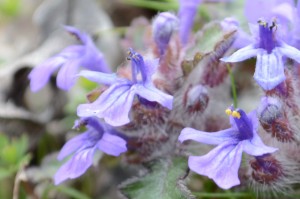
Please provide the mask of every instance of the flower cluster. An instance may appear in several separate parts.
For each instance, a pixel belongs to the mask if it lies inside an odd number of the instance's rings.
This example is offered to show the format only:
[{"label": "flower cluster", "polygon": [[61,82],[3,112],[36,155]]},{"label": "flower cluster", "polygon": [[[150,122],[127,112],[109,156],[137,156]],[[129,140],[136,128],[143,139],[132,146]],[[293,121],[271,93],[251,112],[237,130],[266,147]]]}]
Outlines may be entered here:
[{"label": "flower cluster", "polygon": [[[100,85],[101,92],[96,93],[96,99],[78,105],[76,114],[79,118],[74,127],[87,126],[86,131],[68,141],[61,150],[58,156],[59,161],[71,155],[54,176],[55,184],[81,176],[92,164],[95,153],[101,151],[109,155],[118,156],[128,150],[130,155],[126,154],[127,162],[144,163],[154,159],[169,157],[182,156],[186,157],[189,145],[188,140],[217,146],[204,156],[188,156],[188,167],[196,173],[210,177],[221,189],[228,189],[240,184],[239,170],[242,160],[242,153],[246,152],[252,160],[246,162],[247,176],[255,183],[266,184],[276,190],[298,181],[285,181],[284,185],[277,183],[288,176],[292,167],[285,167],[279,157],[289,157],[283,145],[287,143],[297,147],[300,142],[299,125],[300,108],[298,104],[299,98],[299,71],[292,67],[300,64],[300,52],[296,35],[299,28],[300,2],[296,9],[293,1],[283,0],[270,0],[271,4],[262,4],[259,12],[252,12],[262,1],[256,0],[246,1],[245,12],[252,36],[251,40],[235,18],[228,17],[221,21],[210,23],[195,34],[191,31],[200,0],[179,0],[179,10],[177,14],[173,12],[163,12],[154,17],[151,27],[147,27],[148,49],[141,49],[129,41],[126,42],[132,46],[127,53],[127,62],[115,72],[110,69],[101,53],[88,35],[72,27],[65,27],[67,31],[76,36],[82,45],[73,45],[34,68],[29,75],[31,91],[38,91],[47,83],[51,75],[60,67],[57,77],[57,87],[67,90],[73,86],[78,78],[85,78]],[[241,62],[252,57],[256,58],[254,79],[262,89],[263,96],[258,107],[249,106],[242,109],[231,106],[226,110],[231,127],[227,129],[228,123],[219,113],[217,107],[226,107],[233,102],[228,93],[222,94],[231,89],[227,80],[231,69],[235,71],[235,62]],[[201,44],[211,50],[199,51]],[[249,114],[245,112],[249,107],[253,108]],[[79,67],[84,67],[85,70],[79,71]],[[215,3],[222,0],[210,0]],[[230,85],[234,91],[236,85]],[[177,140],[185,144],[178,145]],[[276,143],[269,141],[276,138]],[[136,36],[132,30],[132,37]]]}]

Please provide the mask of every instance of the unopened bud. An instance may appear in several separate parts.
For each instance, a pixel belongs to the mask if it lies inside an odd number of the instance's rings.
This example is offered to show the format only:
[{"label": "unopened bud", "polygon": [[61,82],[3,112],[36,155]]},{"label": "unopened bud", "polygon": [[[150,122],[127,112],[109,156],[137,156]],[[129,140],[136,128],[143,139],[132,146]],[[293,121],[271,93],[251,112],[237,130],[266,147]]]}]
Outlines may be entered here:
[{"label": "unopened bud", "polygon": [[269,97],[263,97],[261,100],[260,106],[258,107],[257,112],[258,117],[261,124],[270,124],[274,122],[277,118],[281,117],[282,113],[281,107],[282,107],[281,103],[280,102],[277,98]]},{"label": "unopened bud", "polygon": [[283,169],[279,161],[275,159],[272,155],[268,154],[264,155],[255,157],[255,159],[250,161],[250,164],[253,170],[252,173],[252,178],[257,182],[264,185],[268,185],[276,183],[280,178],[284,176]]},{"label": "unopened bud", "polygon": [[184,96],[184,105],[186,109],[189,113],[202,112],[205,110],[208,104],[209,100],[207,89],[204,86],[200,85],[195,85],[197,86],[190,87],[186,92]]},{"label": "unopened bud", "polygon": [[154,40],[158,46],[160,55],[163,55],[167,47],[173,32],[178,29],[179,24],[179,20],[178,19],[175,15],[169,12],[163,12],[159,14],[158,15],[154,20],[153,23],[153,34]]},{"label": "unopened bud", "polygon": [[279,100],[275,98],[271,97],[266,97],[262,98],[261,103],[257,111],[257,114],[260,122],[265,131],[271,133],[273,138],[274,136],[278,141],[283,142],[289,142],[293,140],[294,138],[294,134],[290,126],[289,120],[286,117],[282,109],[282,106]]}]

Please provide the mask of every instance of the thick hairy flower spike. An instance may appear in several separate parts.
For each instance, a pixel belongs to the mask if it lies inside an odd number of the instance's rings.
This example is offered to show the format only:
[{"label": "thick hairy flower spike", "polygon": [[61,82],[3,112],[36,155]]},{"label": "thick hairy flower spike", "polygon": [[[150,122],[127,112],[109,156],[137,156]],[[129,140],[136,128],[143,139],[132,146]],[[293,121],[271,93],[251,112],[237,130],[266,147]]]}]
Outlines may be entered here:
[{"label": "thick hairy flower spike", "polygon": [[90,37],[86,34],[81,32],[73,27],[65,26],[65,28],[68,32],[76,37],[82,44],[80,45],[73,45],[66,48],[60,53],[48,59],[39,65],[34,68],[29,75],[30,83],[30,87],[33,92],[36,92],[46,85],[50,78],[53,73],[60,67],[57,77],[57,86],[61,89],[65,90],[69,90],[74,84],[76,80],[75,75],[78,73],[79,67],[84,67],[90,70],[103,72],[107,73],[111,71],[104,59],[103,55],[97,48]]},{"label": "thick hairy flower spike", "polygon": [[266,21],[260,20],[258,22],[258,27],[254,27],[253,25],[250,25],[252,31],[256,39],[253,43],[237,51],[229,57],[222,58],[221,61],[228,62],[239,62],[256,56],[257,58],[255,71],[254,78],[259,85],[265,90],[272,90],[286,79],[284,71],[283,57],[285,56],[294,60],[300,63],[300,51],[297,49],[283,42],[278,33],[276,32],[280,31],[280,26],[277,27],[276,21],[273,21],[270,26]]},{"label": "thick hairy flower spike", "polygon": [[231,128],[212,133],[200,131],[190,128],[184,128],[178,138],[180,142],[187,140],[193,140],[204,143],[216,145],[218,146],[204,156],[190,156],[188,162],[189,168],[198,174],[207,176],[215,181],[218,186],[224,189],[228,189],[239,184],[238,171],[241,161],[242,153],[243,151],[250,155],[257,156],[261,156],[261,155],[275,152],[278,149],[264,145],[257,133],[258,123],[255,111],[253,111],[247,115],[243,110],[239,109],[234,110],[233,107],[229,107],[225,112],[230,116],[230,122],[232,126]]},{"label": "thick hairy flower spike", "polygon": [[132,79],[131,80],[116,76],[116,75],[107,74],[99,72],[87,71],[83,71],[78,75],[89,79],[98,83],[104,83],[111,86],[106,90],[92,103],[78,105],[77,112],[78,116],[83,117],[95,116],[103,119],[112,126],[120,126],[130,122],[129,115],[128,117],[135,95],[146,100],[140,100],[141,102],[156,102],[169,109],[172,109],[173,97],[159,90],[152,84],[151,77],[156,70],[158,65],[158,59],[144,59],[143,56],[129,48],[127,60],[131,60]]},{"label": "thick hairy flower spike", "polygon": [[65,163],[64,163],[56,173],[54,177],[55,184],[57,185],[64,181],[68,179],[73,179],[78,177],[85,173],[86,170],[92,165],[95,152],[99,150],[109,155],[118,156],[122,153],[127,151],[126,142],[124,139],[116,135],[116,131],[111,127],[103,123],[99,122],[99,119],[88,117],[90,118],[83,118],[75,122],[74,128],[77,128],[82,125],[87,125],[87,131],[69,140],[63,147],[60,152],[58,156],[58,160],[62,160],[69,155],[73,154],[71,158]]}]

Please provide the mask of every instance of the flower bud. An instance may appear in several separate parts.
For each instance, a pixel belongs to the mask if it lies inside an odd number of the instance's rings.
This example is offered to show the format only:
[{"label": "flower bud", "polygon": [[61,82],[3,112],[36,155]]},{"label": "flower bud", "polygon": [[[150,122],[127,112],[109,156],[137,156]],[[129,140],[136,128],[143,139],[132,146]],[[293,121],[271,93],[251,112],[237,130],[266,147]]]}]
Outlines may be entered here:
[{"label": "flower bud", "polygon": [[208,104],[209,100],[207,89],[203,86],[201,85],[197,85],[195,86],[190,86],[186,92],[184,96],[184,106],[189,113],[202,112],[205,110]]},{"label": "flower bud", "polygon": [[271,97],[266,97],[262,98],[261,103],[257,111],[257,114],[260,122],[265,131],[266,131],[272,134],[272,137],[275,137],[278,141],[283,142],[289,142],[293,140],[294,138],[294,134],[291,128],[290,123],[288,119],[284,113],[282,109],[282,106],[279,100],[275,98]]},{"label": "flower bud", "polygon": [[275,159],[272,155],[268,154],[264,155],[255,157],[255,159],[250,161],[250,164],[253,170],[251,175],[252,175],[253,180],[257,182],[258,183],[265,185],[270,185],[276,183],[276,181],[280,180],[280,178],[284,176],[283,169],[279,161]]},{"label": "flower bud", "polygon": [[154,19],[153,24],[153,34],[154,40],[158,46],[160,55],[163,55],[167,47],[173,32],[178,29],[179,24],[179,20],[178,19],[174,14],[167,12],[162,12]]},{"label": "flower bud", "polygon": [[280,102],[277,98],[269,97],[263,97],[261,100],[260,106],[258,107],[257,112],[258,117],[261,124],[268,124],[272,123],[283,114],[281,108],[282,106]]}]

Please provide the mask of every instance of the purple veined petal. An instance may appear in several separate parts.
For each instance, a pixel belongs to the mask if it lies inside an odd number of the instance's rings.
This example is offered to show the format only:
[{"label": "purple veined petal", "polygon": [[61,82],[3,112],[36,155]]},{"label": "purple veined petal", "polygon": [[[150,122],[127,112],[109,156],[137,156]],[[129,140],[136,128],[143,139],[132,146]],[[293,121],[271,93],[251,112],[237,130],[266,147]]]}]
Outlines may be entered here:
[{"label": "purple veined petal", "polygon": [[58,160],[62,160],[66,157],[82,147],[85,143],[88,138],[89,133],[88,131],[84,133],[83,133],[72,138],[65,143],[62,149],[61,149],[59,154],[57,158]]},{"label": "purple veined petal", "polygon": [[115,135],[112,135],[108,133],[104,133],[102,138],[98,141],[97,145],[98,149],[104,152],[109,155],[115,156],[119,156],[122,153],[127,151],[126,142],[125,140]]},{"label": "purple veined petal", "polygon": [[235,144],[228,142],[217,146],[217,147],[212,150],[207,154],[203,156],[190,156],[188,162],[189,168],[200,175],[204,175],[214,180],[219,187],[223,189],[228,189],[232,187],[240,184],[240,181],[238,177],[238,171],[240,166],[242,154],[242,147],[241,143]]},{"label": "purple veined petal", "polygon": [[159,59],[145,59],[144,61],[146,70],[147,78],[147,82],[151,82],[151,78],[154,73],[156,72],[159,65]]},{"label": "purple veined petal", "polygon": [[294,60],[299,63],[300,63],[300,51],[298,49],[284,43],[281,43],[283,44],[279,47],[277,47],[278,51],[283,55],[289,58]]},{"label": "purple veined petal", "polygon": [[237,51],[230,56],[228,57],[221,58],[220,60],[224,62],[238,62],[243,61],[252,57],[258,56],[256,55],[263,50],[261,49],[255,48],[254,45],[251,44]]},{"label": "purple veined petal", "polygon": [[95,147],[91,148],[87,148],[78,152],[69,160],[59,168],[54,177],[54,181],[55,185],[57,185],[64,181],[68,179],[72,179],[76,178],[80,176],[92,165],[94,153],[95,151]]},{"label": "purple veined petal", "polygon": [[257,55],[256,67],[255,69],[254,78],[259,85],[265,90],[270,90],[274,88],[279,84],[285,80],[284,67],[281,55],[277,52],[276,48],[271,52],[273,53],[268,54],[265,50],[264,52]]},{"label": "purple veined petal", "polygon": [[137,84],[136,87],[136,93],[141,97],[148,100],[149,101],[153,102],[153,101],[157,102],[163,106],[166,107],[171,110],[172,109],[173,101],[173,96],[167,94],[159,90],[152,85],[150,84],[141,85],[143,84]]},{"label": "purple veined petal", "polygon": [[253,138],[250,140],[246,140],[242,141],[243,149],[243,151],[250,155],[255,156],[260,156],[264,154],[271,153],[272,153],[278,150],[277,148],[267,146],[263,143],[261,139],[257,133],[255,129],[253,132]]},{"label": "purple veined petal", "polygon": [[99,96],[97,100],[92,103],[79,105],[77,109],[77,115],[80,117],[85,117],[96,116],[100,118],[104,118],[103,112],[111,106],[113,106],[115,102],[123,93],[128,92],[128,91],[131,87],[131,86],[128,81],[126,82],[116,83],[112,85]]},{"label": "purple veined petal", "polygon": [[76,80],[76,75],[79,69],[80,65],[81,64],[80,59],[73,59],[75,60],[70,60],[62,66],[58,73],[57,78],[57,85],[60,89],[67,90],[68,90],[75,84]]},{"label": "purple veined petal", "polygon": [[46,84],[49,80],[53,72],[59,68],[65,61],[65,59],[61,57],[56,56],[47,60],[34,68],[33,68],[28,77],[30,80],[30,87],[33,92],[36,92],[46,85]]},{"label": "purple veined petal", "polygon": [[85,33],[82,33],[77,29],[71,26],[64,26],[65,30],[66,30],[71,34],[73,35],[78,39],[84,44],[89,43],[87,42],[91,42],[91,38]]},{"label": "purple veined petal", "polygon": [[181,132],[178,138],[179,142],[183,142],[187,140],[193,140],[202,143],[208,144],[217,145],[221,144],[225,142],[237,143],[240,141],[236,139],[238,133],[235,129],[231,128],[223,130],[216,132],[212,132],[210,133],[196,130],[192,128],[184,128]]},{"label": "purple veined petal", "polygon": [[126,124],[130,122],[129,116],[129,112],[131,108],[135,94],[136,94],[136,90],[134,86],[131,87],[131,88],[124,92],[116,98],[113,98],[114,101],[112,105],[106,109],[103,113],[104,120],[109,124],[113,126],[120,126]]},{"label": "purple veined petal", "polygon": [[94,71],[82,70],[75,76],[81,76],[85,78],[90,80],[91,81],[101,84],[110,85],[114,83],[119,79],[115,73],[107,74],[109,73],[98,72]]}]

